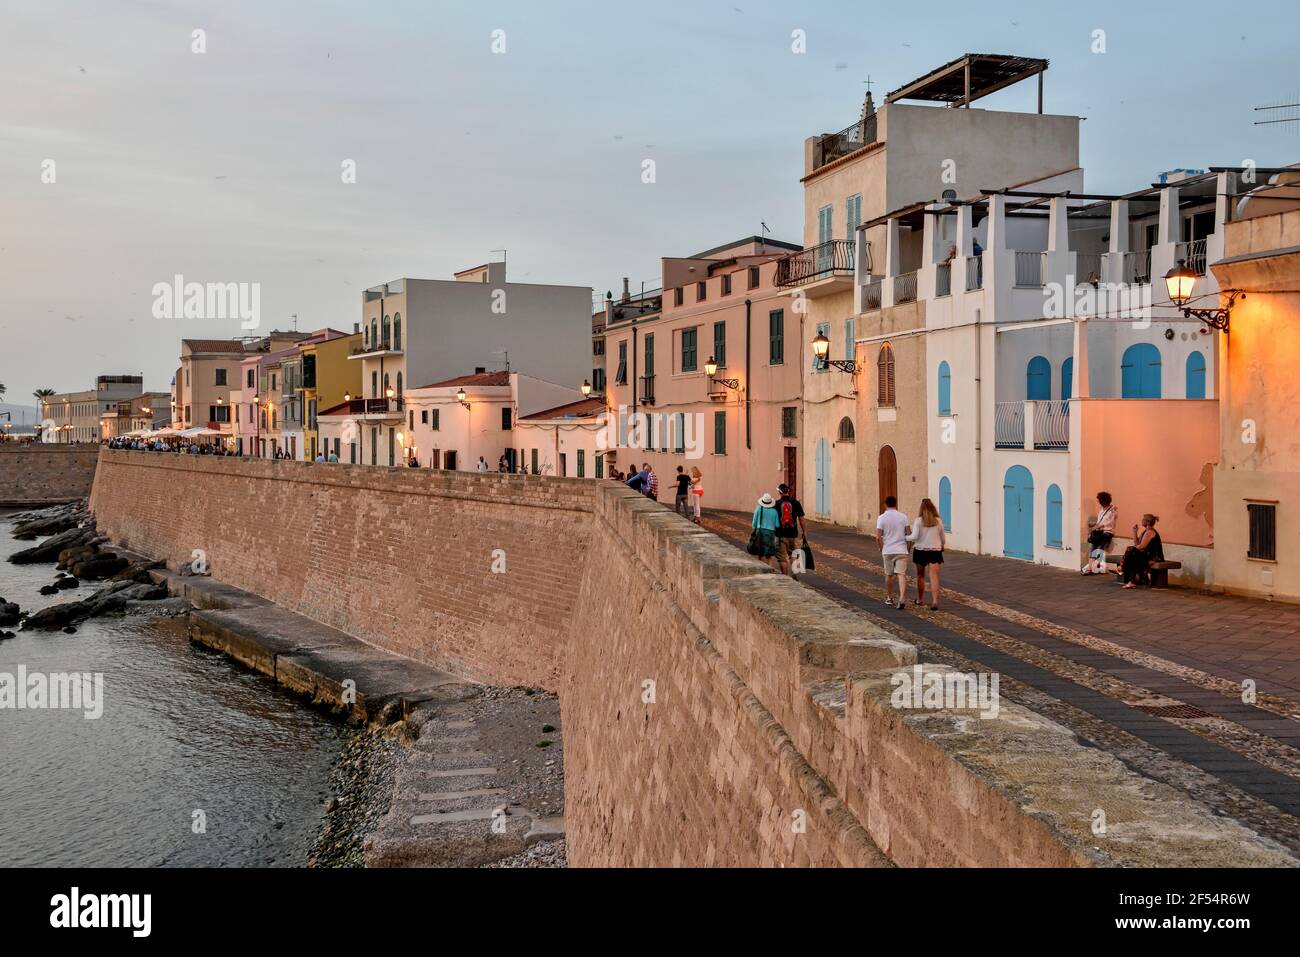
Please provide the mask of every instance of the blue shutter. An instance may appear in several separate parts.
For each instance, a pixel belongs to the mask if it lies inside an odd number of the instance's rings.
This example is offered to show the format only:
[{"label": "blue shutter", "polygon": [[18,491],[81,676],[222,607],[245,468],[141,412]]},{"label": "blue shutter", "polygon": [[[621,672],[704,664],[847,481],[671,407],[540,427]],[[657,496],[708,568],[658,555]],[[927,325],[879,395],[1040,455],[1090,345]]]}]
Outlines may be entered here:
[{"label": "blue shutter", "polygon": [[1046,546],[1060,548],[1063,540],[1062,532],[1063,500],[1060,487],[1054,484],[1048,488],[1046,503]]},{"label": "blue shutter", "polygon": [[949,364],[945,360],[940,363],[938,371],[938,415],[943,416],[951,416],[951,376]]},{"label": "blue shutter", "polygon": [[1123,398],[1148,399],[1157,399],[1161,397],[1161,360],[1158,348],[1150,343],[1139,343],[1129,347],[1123,354],[1121,362],[1121,394]]},{"label": "blue shutter", "polygon": [[1203,354],[1199,352],[1194,352],[1188,355],[1186,363],[1186,399],[1206,399],[1206,363]]},{"label": "blue shutter", "polygon": [[1050,400],[1051,384],[1051,364],[1044,356],[1035,356],[1029,362],[1027,366],[1026,399],[1031,400]]},{"label": "blue shutter", "polygon": [[1064,360],[1061,369],[1061,399],[1068,402],[1072,397],[1073,371],[1073,358],[1070,357]]},{"label": "blue shutter", "polygon": [[855,357],[855,327],[856,323],[854,318],[847,318],[845,325],[845,353],[844,358],[852,361]]},{"label": "blue shutter", "polygon": [[939,483],[939,509],[942,522],[945,531],[951,531],[951,482],[947,476],[942,476]]}]

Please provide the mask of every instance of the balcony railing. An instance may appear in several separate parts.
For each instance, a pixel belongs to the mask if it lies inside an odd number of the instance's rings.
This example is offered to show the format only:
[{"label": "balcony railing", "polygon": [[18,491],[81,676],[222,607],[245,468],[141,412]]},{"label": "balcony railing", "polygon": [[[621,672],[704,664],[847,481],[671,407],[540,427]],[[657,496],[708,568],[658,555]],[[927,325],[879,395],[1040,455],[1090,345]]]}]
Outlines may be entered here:
[{"label": "balcony railing", "polygon": [[1069,448],[1069,408],[1070,404],[1068,400],[1041,400],[1033,403],[1033,427],[1034,448],[1042,450],[1065,449]]},{"label": "balcony railing", "polygon": [[913,271],[894,276],[894,303],[903,303],[915,301],[917,294],[917,271]]},{"label": "balcony railing", "polygon": [[1102,268],[1102,253],[1076,253],[1075,280],[1076,285],[1090,284],[1096,286],[1103,279]]},{"label": "balcony railing", "polygon": [[942,297],[951,295],[951,285],[952,271],[951,262],[940,263],[936,267],[936,288],[935,293],[936,297]]},{"label": "balcony railing", "polygon": [[983,285],[983,255],[966,257],[966,291],[981,289]]},{"label": "balcony railing", "polygon": [[882,283],[880,279],[875,279],[863,284],[862,289],[862,307],[863,311],[881,308],[882,302]]},{"label": "balcony railing", "polygon": [[998,402],[995,406],[995,447],[1000,448],[1024,448],[1024,418],[1025,404],[1022,400],[1010,402]]},{"label": "balcony railing", "polygon": [[366,342],[352,348],[350,355],[356,356],[389,351],[402,352],[400,337],[395,338],[377,339],[374,343]]},{"label": "balcony railing", "polygon": [[877,118],[874,114],[856,122],[851,126],[837,133],[824,134],[818,139],[816,155],[814,159],[814,169],[818,169],[863,147],[875,142],[877,138]]},{"label": "balcony railing", "polygon": [[1187,266],[1201,276],[1206,275],[1206,240],[1202,239],[1190,242],[1178,243],[1176,247],[1175,260],[1183,260]]},{"label": "balcony railing", "polygon": [[1144,251],[1132,251],[1123,253],[1121,281],[1127,284],[1145,284],[1150,282],[1150,269],[1151,253],[1149,249]]},{"label": "balcony railing", "polygon": [[654,389],[655,379],[654,375],[640,377],[639,401],[643,404],[651,405],[655,404],[655,391]]},{"label": "balcony railing", "polygon": [[775,282],[778,287],[797,286],[836,276],[851,276],[854,271],[855,242],[850,240],[832,240],[777,260]]},{"label": "balcony railing", "polygon": [[1044,253],[1035,251],[1015,251],[1015,285],[1019,287],[1041,287],[1043,283],[1043,267]]}]

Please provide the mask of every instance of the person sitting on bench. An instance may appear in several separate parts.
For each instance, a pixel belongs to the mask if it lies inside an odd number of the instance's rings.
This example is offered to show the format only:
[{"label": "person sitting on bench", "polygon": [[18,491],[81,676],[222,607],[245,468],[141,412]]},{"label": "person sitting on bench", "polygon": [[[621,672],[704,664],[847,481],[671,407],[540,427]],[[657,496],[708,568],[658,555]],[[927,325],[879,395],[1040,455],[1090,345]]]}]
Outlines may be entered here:
[{"label": "person sitting on bench", "polygon": [[1142,518],[1141,527],[1133,525],[1133,533],[1134,545],[1128,547],[1122,557],[1121,572],[1123,587],[1127,589],[1134,588],[1138,583],[1149,584],[1149,567],[1154,562],[1164,562],[1164,555],[1160,536],[1155,527],[1158,517],[1146,512]]}]

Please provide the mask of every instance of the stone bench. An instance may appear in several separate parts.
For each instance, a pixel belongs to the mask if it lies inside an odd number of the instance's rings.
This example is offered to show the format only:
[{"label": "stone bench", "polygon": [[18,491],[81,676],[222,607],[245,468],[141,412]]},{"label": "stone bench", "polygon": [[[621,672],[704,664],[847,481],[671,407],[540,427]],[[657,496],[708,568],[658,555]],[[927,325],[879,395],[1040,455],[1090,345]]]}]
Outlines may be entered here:
[{"label": "stone bench", "polygon": [[[1182,563],[1178,561],[1163,560],[1150,563],[1148,567],[1151,587],[1156,588],[1168,588],[1168,571],[1182,569]],[[1106,555],[1107,567],[1116,574],[1120,574],[1122,555]]]}]

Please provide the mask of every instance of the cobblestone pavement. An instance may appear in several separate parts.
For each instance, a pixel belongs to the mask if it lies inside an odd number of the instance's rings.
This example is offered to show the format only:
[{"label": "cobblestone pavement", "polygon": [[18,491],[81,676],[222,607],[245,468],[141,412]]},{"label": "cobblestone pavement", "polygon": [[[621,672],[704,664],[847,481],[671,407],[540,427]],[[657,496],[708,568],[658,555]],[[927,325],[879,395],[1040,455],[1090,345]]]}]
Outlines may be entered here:
[{"label": "cobblestone pavement", "polygon": [[[1066,725],[1084,739],[1112,753],[1142,773],[1170,784],[1300,852],[1300,607],[1179,589],[1122,590],[1108,577],[1088,576],[1001,558],[947,552],[942,571],[943,598],[938,612],[910,604],[902,611],[883,605],[883,576],[875,540],[860,531],[809,522],[809,535],[817,570],[801,577],[802,582],[873,618],[901,638],[917,645],[921,659],[939,661],[966,670],[995,670],[1001,675],[1001,693]],[[749,534],[748,514],[714,511],[705,515],[704,526],[742,547]],[[1243,703],[1242,681],[1255,682],[1255,701]]]}]

